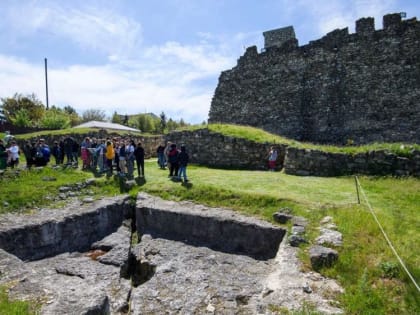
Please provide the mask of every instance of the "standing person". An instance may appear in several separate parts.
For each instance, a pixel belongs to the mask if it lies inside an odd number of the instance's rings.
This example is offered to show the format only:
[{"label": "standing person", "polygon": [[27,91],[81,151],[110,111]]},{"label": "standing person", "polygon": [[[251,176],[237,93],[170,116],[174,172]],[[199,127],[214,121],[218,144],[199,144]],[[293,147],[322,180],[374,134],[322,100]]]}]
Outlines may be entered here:
[{"label": "standing person", "polygon": [[32,145],[30,140],[26,140],[24,145],[23,150],[26,161],[26,168],[28,169],[32,168],[31,167],[34,163],[34,156],[32,152],[33,152],[33,145]]},{"label": "standing person", "polygon": [[179,164],[178,157],[179,153],[177,149],[176,144],[172,143],[170,149],[168,153],[168,161],[170,164],[170,171],[169,176],[172,177],[176,177],[178,176],[178,172]]},{"label": "standing person", "polygon": [[164,150],[164,155],[167,167],[170,169],[169,152],[171,149],[171,145],[173,144],[169,141],[168,141],[166,146]]},{"label": "standing person", "polygon": [[19,164],[19,148],[15,140],[13,140],[11,141],[11,145],[7,150],[9,151],[10,157],[10,165],[12,169]]},{"label": "standing person", "polygon": [[269,170],[274,172],[276,167],[276,162],[278,155],[277,151],[274,146],[271,146],[268,156],[268,162]]},{"label": "standing person", "polygon": [[96,170],[98,157],[96,153],[96,149],[99,144],[97,138],[93,137],[91,140],[91,143],[90,148],[95,150],[89,150],[89,151],[91,158],[91,167],[95,172]]},{"label": "standing person", "polygon": [[109,176],[111,176],[113,172],[113,161],[115,157],[115,152],[113,143],[109,140],[106,143],[106,152],[105,154],[108,171]]},{"label": "standing person", "polygon": [[82,168],[83,170],[88,169],[90,166],[91,155],[89,151],[89,149],[91,146],[91,142],[89,137],[86,137],[82,143],[81,144],[81,150]]},{"label": "standing person", "polygon": [[56,162],[56,165],[59,165],[61,161],[62,153],[61,149],[58,142],[56,141],[55,140],[52,148],[51,153],[54,157]]},{"label": "standing person", "polygon": [[[105,158],[106,148],[105,141],[103,138],[101,141],[100,139],[100,144],[96,147],[95,151],[95,155],[97,158],[97,165],[99,168],[99,173],[103,173],[105,169],[106,162],[104,156]],[[96,166],[95,169],[96,171]]]},{"label": "standing person", "polygon": [[156,153],[157,151],[158,160],[158,164],[161,169],[165,169],[166,160],[165,157],[165,147],[163,143],[161,143],[158,147]]},{"label": "standing person", "polygon": [[50,156],[51,154],[49,146],[46,144],[44,139],[40,139],[37,144],[36,146],[35,161],[35,166],[46,166],[50,160]]},{"label": "standing person", "polygon": [[60,149],[61,153],[59,161],[59,164],[63,164],[64,163],[65,147],[64,141],[64,137],[61,137],[59,141],[59,144],[58,145]]},{"label": "standing person", "polygon": [[7,165],[7,160],[8,154],[4,145],[4,143],[2,139],[0,139],[0,170],[2,170],[6,169]]},{"label": "standing person", "polygon": [[68,136],[66,137],[65,137],[63,141],[64,143],[64,154],[66,155],[67,161],[67,165],[71,165],[73,162],[73,144],[74,140],[72,137]]},{"label": "standing person", "polygon": [[184,183],[188,182],[187,174],[186,171],[189,160],[189,156],[186,150],[186,149],[185,145],[181,145],[181,150],[178,156],[179,166],[178,177],[181,181],[181,177],[183,177],[184,181]]},{"label": "standing person", "polygon": [[138,143],[134,152],[135,157],[137,166],[138,174],[139,177],[145,177],[144,168],[144,149],[141,142],[138,142]]},{"label": "standing person", "polygon": [[126,151],[126,156],[127,174],[129,179],[133,178],[134,167],[135,155],[135,150],[136,144],[135,146],[134,140],[127,140]]},{"label": "standing person", "polygon": [[122,140],[118,143],[116,152],[119,152],[115,155],[117,155],[119,159],[119,164],[118,162],[119,167],[119,171],[121,175],[125,174],[127,173],[126,162],[126,147],[124,141],[125,140]]},{"label": "standing person", "polygon": [[114,149],[115,154],[114,161],[115,166],[116,164],[116,169],[119,174],[121,171],[119,160],[119,143],[117,138],[112,138],[112,141]]},{"label": "standing person", "polygon": [[72,145],[72,158],[74,162],[76,167],[78,166],[78,162],[79,150],[80,147],[77,141],[75,140],[73,140]]}]

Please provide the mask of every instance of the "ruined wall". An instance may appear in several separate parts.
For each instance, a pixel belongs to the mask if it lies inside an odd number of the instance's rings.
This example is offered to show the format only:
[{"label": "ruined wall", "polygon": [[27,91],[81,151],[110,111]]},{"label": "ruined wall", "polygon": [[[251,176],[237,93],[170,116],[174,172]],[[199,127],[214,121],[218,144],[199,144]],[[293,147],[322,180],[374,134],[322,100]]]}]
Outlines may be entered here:
[{"label": "ruined wall", "polygon": [[288,147],[286,153],[284,164],[284,172],[287,174],[303,176],[325,176],[323,177],[350,175],[356,174],[373,175],[415,176],[420,177],[420,152],[413,150],[410,157],[400,156],[384,150],[372,151],[356,154],[332,153],[316,150],[300,149]]},{"label": "ruined wall", "polygon": [[213,167],[254,170],[267,170],[267,154],[271,145],[275,146],[279,153],[276,167],[278,171],[283,169],[287,174],[303,176],[337,176],[357,174],[376,175],[420,176],[420,152],[414,149],[410,153],[409,157],[401,156],[387,151],[381,150],[355,154],[333,153],[310,149],[303,149],[291,147],[284,144],[266,143],[260,143],[238,138],[234,138],[204,129],[192,131],[176,131],[167,135],[166,140],[179,144],[185,144],[190,156],[190,162]]},{"label": "ruined wall", "polygon": [[[167,135],[166,140],[179,144],[185,144],[190,158],[190,162],[193,163],[215,167],[239,169],[258,170],[262,170],[267,169],[268,157],[268,153],[272,144],[268,143],[258,143],[243,139],[231,137],[205,129],[191,131],[176,131]],[[285,154],[286,146],[279,144],[274,144],[278,151],[278,158],[277,169],[281,170]]]},{"label": "ruined wall", "polygon": [[420,39],[420,24],[415,18],[402,21],[400,14],[390,14],[383,17],[383,29],[375,31],[373,18],[364,18],[356,21],[356,33],[350,35],[347,28],[333,31],[322,38],[299,47],[295,38],[291,38],[278,47],[267,47],[264,52],[258,53],[256,46],[248,48],[235,67],[230,70],[222,72],[213,98],[209,115],[209,122],[231,123],[255,126],[277,134],[300,140],[324,143],[334,143],[341,144],[351,139],[357,143],[366,143],[374,141],[402,141],[420,143],[420,56],[418,52]]}]

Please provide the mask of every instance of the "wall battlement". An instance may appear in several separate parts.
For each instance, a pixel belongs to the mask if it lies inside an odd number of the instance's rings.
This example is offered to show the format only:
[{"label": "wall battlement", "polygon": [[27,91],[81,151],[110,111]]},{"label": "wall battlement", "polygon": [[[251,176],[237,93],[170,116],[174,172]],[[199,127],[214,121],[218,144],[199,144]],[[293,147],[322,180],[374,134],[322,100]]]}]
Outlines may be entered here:
[{"label": "wall battlement", "polygon": [[375,23],[372,17],[362,18],[356,21],[355,33],[349,34],[348,28],[333,30],[321,38],[299,46],[292,26],[270,31],[264,32],[265,44],[264,50],[259,53],[256,46],[248,47],[234,68],[222,72],[212,102],[209,115],[209,122],[231,123],[255,126],[274,133],[301,140],[325,143],[344,143],[349,139],[359,143],[378,141],[394,142],[399,141],[420,143],[420,57],[418,53],[420,38],[420,22],[415,18],[403,20],[399,12],[383,16],[383,29],[375,30]]}]

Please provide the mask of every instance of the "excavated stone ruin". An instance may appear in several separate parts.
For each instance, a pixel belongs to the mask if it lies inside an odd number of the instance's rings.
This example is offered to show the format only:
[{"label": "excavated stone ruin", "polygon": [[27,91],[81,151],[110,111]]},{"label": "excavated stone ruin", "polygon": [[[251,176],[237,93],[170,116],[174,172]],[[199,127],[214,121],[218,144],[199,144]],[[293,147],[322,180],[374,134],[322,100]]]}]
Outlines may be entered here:
[{"label": "excavated stone ruin", "polygon": [[[333,291],[335,284],[317,274],[302,274],[294,251],[282,241],[287,231],[271,224],[224,209],[206,207],[188,202],[171,202],[140,193],[135,202],[127,196],[101,199],[93,204],[78,204],[55,210],[40,210],[37,214],[25,215],[8,214],[0,217],[0,285],[7,285],[10,298],[38,301],[42,304],[41,314],[201,314],[205,313],[232,314],[270,314],[272,307],[300,308],[304,301],[310,301],[319,311],[332,314],[341,312],[322,297],[322,290]],[[301,289],[309,285],[318,289],[310,295]]]}]

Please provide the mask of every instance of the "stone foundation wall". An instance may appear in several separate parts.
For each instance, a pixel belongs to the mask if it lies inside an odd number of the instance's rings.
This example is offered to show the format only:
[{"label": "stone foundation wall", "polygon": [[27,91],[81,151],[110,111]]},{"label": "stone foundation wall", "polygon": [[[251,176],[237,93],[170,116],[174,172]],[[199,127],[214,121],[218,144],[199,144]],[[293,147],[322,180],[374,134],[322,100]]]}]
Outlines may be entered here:
[{"label": "stone foundation wall", "polygon": [[349,154],[329,153],[316,150],[298,149],[289,147],[287,150],[284,165],[285,174],[308,176],[337,176],[357,174],[375,175],[420,176],[420,151],[415,151],[412,158],[402,157],[386,151],[373,151],[353,155]]},{"label": "stone foundation wall", "polygon": [[136,226],[140,235],[149,234],[153,236],[176,240],[199,246],[203,246],[228,253],[243,254],[259,259],[269,259],[275,257],[286,230],[255,218],[247,217],[230,210],[219,208],[211,208],[191,203],[179,203],[165,200],[145,194],[139,194],[136,209]]},{"label": "stone foundation wall", "polygon": [[199,129],[201,130],[173,132],[167,135],[166,140],[174,142],[178,145],[185,144],[190,157],[191,164],[193,163],[215,167],[240,169],[259,170],[267,169],[268,155],[271,145],[275,146],[279,154],[277,169],[281,169],[283,167],[282,163],[284,159],[286,146],[279,144],[253,142],[248,140],[227,136],[213,132],[207,129]]},{"label": "stone foundation wall", "polygon": [[31,220],[26,216],[7,215],[0,218],[0,248],[18,257],[22,260],[36,260],[66,252],[81,251],[88,250],[93,242],[97,241],[117,230],[125,219],[131,216],[130,211],[131,207],[129,197],[125,196],[106,198],[97,202],[94,207],[90,204],[82,205],[78,207],[74,205],[60,211],[52,210],[43,210],[36,214],[31,216]]}]

